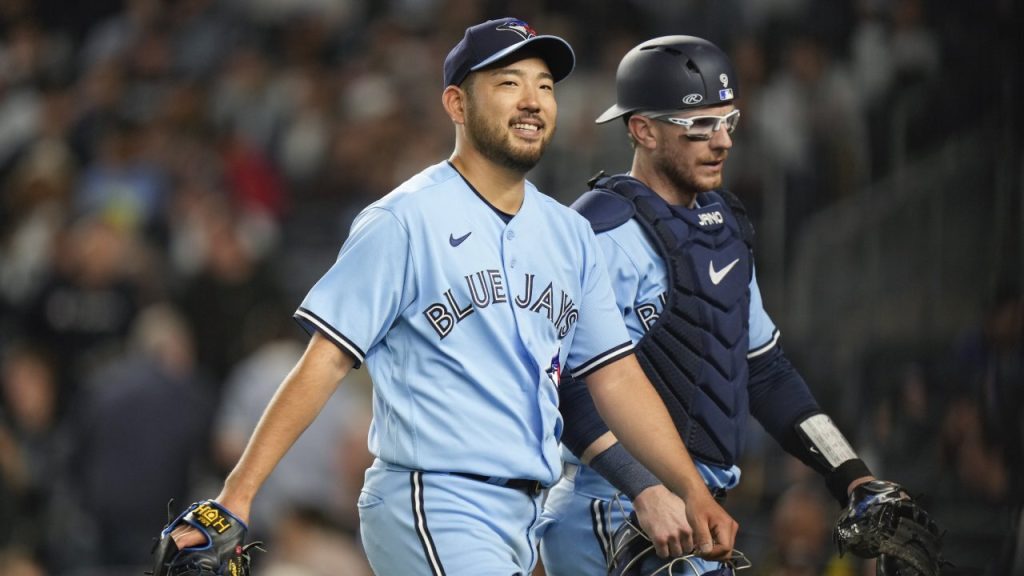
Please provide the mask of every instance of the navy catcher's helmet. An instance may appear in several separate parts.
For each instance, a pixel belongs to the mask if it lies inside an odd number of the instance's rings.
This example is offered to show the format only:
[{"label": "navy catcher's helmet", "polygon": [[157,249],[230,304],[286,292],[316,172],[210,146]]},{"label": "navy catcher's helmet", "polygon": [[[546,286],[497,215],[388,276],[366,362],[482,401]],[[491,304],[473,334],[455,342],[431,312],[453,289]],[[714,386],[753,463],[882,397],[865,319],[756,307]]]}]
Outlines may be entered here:
[{"label": "navy catcher's helmet", "polygon": [[617,102],[596,119],[596,123],[603,123],[636,111],[667,111],[714,106],[731,102],[738,94],[737,82],[730,59],[714,44],[694,36],[675,35],[656,38],[642,43],[628,52],[620,62],[616,77]]},{"label": "navy catcher's helmet", "polygon": [[702,573],[691,555],[668,558],[660,558],[656,553],[654,544],[639,526],[635,511],[621,524],[612,537],[608,571],[608,576],[679,576],[685,574],[701,574],[705,576],[734,576],[737,570],[742,570],[750,567],[750,562],[742,552],[734,549],[732,558],[716,569]]}]

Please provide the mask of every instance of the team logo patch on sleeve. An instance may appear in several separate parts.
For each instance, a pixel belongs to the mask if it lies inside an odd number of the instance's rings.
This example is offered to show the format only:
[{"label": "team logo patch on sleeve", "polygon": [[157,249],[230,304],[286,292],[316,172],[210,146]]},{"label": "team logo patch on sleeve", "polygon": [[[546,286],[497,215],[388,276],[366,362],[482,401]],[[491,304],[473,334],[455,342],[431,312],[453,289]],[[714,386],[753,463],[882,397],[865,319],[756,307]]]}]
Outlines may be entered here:
[{"label": "team logo patch on sleeve", "polygon": [[558,388],[560,384],[560,346],[552,358],[550,365],[545,372],[556,388]]}]

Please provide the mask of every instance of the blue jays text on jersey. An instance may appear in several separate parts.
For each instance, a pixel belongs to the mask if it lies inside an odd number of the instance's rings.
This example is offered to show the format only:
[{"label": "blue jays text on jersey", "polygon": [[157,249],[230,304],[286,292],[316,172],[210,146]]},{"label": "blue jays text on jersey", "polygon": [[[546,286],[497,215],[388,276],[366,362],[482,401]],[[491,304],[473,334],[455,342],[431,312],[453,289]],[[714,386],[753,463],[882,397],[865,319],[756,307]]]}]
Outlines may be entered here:
[{"label": "blue jays text on jersey", "polygon": [[[488,269],[465,275],[465,299],[461,298],[452,287],[444,291],[444,300],[431,303],[423,312],[440,338],[444,338],[461,322],[478,310],[483,310],[493,304],[501,304],[510,301],[500,269]],[[578,318],[579,312],[569,294],[549,283],[535,294],[535,274],[527,273],[522,275],[521,290],[510,299],[516,306],[545,316],[557,330],[559,339],[564,338]]]},{"label": "blue jays text on jersey", "polygon": [[562,469],[558,447],[563,422],[558,411],[557,377],[563,365],[572,367],[572,375],[583,376],[631,352],[633,347],[616,304],[601,251],[589,225],[579,214],[538,192],[528,181],[520,211],[509,220],[502,219],[449,163],[442,162],[423,171],[362,212],[357,218],[336,262],[309,292],[295,316],[307,330],[318,330],[369,368],[374,385],[373,412],[369,442],[371,452],[384,462],[415,470],[459,472],[553,483]]}]

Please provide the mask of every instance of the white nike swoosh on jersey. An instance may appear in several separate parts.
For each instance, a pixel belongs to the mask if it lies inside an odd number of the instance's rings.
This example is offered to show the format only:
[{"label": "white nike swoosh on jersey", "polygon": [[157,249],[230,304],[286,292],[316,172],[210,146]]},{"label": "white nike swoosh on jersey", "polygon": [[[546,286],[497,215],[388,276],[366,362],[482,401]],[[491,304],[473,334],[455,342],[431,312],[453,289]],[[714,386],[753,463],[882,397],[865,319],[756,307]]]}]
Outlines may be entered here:
[{"label": "white nike swoosh on jersey", "polygon": [[711,280],[714,285],[718,285],[731,270],[739,261],[738,257],[731,262],[722,269],[718,271],[715,271],[713,261],[709,261],[709,275]]}]

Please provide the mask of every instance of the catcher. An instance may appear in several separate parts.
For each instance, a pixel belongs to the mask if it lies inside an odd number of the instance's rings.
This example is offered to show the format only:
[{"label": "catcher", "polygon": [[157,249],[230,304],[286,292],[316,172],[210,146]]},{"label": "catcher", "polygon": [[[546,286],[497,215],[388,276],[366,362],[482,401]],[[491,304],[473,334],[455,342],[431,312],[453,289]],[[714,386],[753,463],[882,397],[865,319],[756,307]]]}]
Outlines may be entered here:
[{"label": "catcher", "polygon": [[[597,119],[598,123],[621,119],[635,152],[629,173],[598,177],[572,206],[591,222],[603,252],[618,305],[635,344],[638,360],[668,409],[710,492],[721,497],[740,482],[739,466],[748,416],[753,415],[784,449],[823,475],[830,491],[845,509],[834,532],[840,551],[879,558],[879,574],[929,576],[939,573],[940,530],[898,484],[876,480],[831,419],[823,413],[805,381],[787,358],[779,342],[779,332],[764,308],[755,275],[752,226],[740,201],[722,187],[724,168],[742,112],[735,106],[740,88],[729,58],[714,44],[693,36],[666,36],[642,43],[624,56],[616,73],[617,102]],[[669,559],[666,526],[684,514],[693,525],[701,519],[623,448],[606,427],[584,385],[564,377],[559,391],[564,422],[565,472],[545,503],[546,524],[540,552],[549,575],[610,574],[731,574],[740,567],[733,550],[720,550],[716,542],[729,541],[730,526],[721,526],[714,542],[701,542],[696,554]],[[612,509],[618,493],[624,495],[621,512]]]}]

